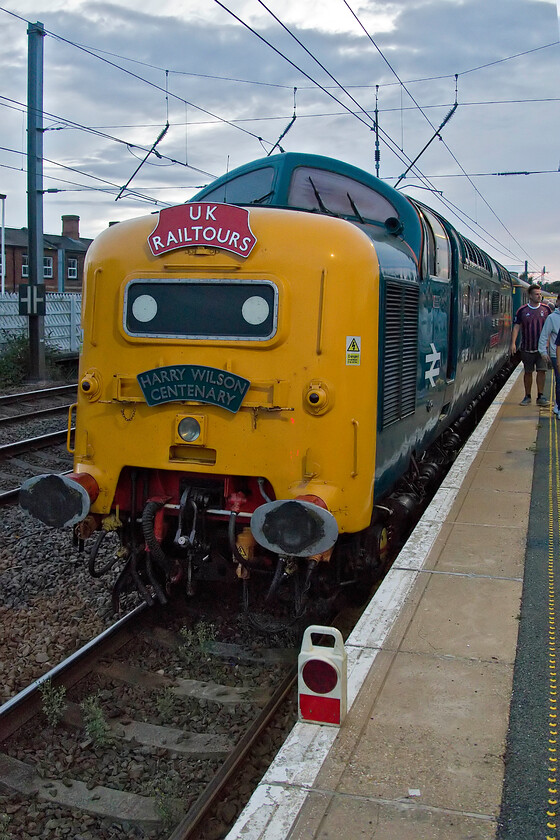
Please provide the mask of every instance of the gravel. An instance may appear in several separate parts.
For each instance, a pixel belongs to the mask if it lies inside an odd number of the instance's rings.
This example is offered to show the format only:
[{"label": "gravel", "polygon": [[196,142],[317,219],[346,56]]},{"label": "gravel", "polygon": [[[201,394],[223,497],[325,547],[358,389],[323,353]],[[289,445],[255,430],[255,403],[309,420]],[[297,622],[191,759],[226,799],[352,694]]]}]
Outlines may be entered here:
[{"label": "gravel", "polygon": [[[73,544],[71,530],[57,530],[43,525],[16,506],[0,507],[0,705],[8,700],[114,622],[111,604],[112,577],[93,579],[87,569],[88,552],[80,554]],[[190,790],[182,807],[189,806],[208,780],[212,767],[209,763],[182,762],[163,751],[153,759],[144,748],[121,744],[99,752],[83,737],[58,729],[37,733],[37,723],[30,724],[12,755],[35,764],[42,775],[62,779],[66,773],[94,784],[98,782],[134,790],[145,795],[153,795],[154,780],[159,779],[162,808],[170,807],[177,793]],[[0,792],[0,838],[94,840],[116,840],[120,838],[164,838],[167,830],[144,830],[105,821],[87,814],[73,813],[52,803]],[[281,712],[274,724],[267,732],[201,833],[206,840],[223,838],[291,728],[296,713],[294,701]],[[169,702],[169,696],[151,697],[152,706],[161,703],[160,724],[171,724],[195,731],[206,731],[211,720],[214,731],[239,736],[255,710],[239,706],[227,711],[210,702]],[[96,677],[95,684],[82,683],[75,687],[72,698],[76,703],[93,691],[110,691],[115,711],[141,717],[144,697],[126,685],[117,690]],[[220,664],[202,655],[193,669],[191,660],[189,677],[208,680],[220,676],[231,684],[251,684],[251,668],[230,663]],[[274,640],[255,639],[254,631],[236,617],[237,604],[222,622],[220,638],[255,647],[268,646]],[[171,675],[184,670],[180,650],[163,657],[146,648],[140,664],[152,669],[158,665]],[[35,420],[26,437],[62,429],[65,419]],[[3,430],[0,442],[7,443],[23,435]],[[190,627],[197,622],[200,603],[191,606]]]},{"label": "gravel", "polygon": [[[67,426],[67,417],[63,414],[54,416],[25,421],[25,430],[24,434],[26,438],[35,437],[58,431],[66,430]],[[0,426],[0,445],[10,444],[23,437],[18,428],[21,424],[11,423]]]},{"label": "gravel", "polygon": [[0,507],[0,702],[4,702],[72,653],[114,621],[110,605],[110,581],[92,579],[87,569],[86,554],[79,555],[72,544],[71,530],[59,531],[43,525],[16,506]]},{"label": "gravel", "polygon": [[[72,543],[71,532],[47,528],[15,506],[0,508],[0,703],[4,702],[115,621],[110,608],[110,580],[91,578],[87,570],[87,555],[78,554]],[[31,722],[17,738],[17,747],[3,746],[14,758],[36,765],[39,773],[49,778],[78,778],[91,785],[99,783],[155,797],[162,814],[173,822],[193,803],[216,768],[215,762],[184,761],[162,750],[153,757],[146,748],[123,743],[99,750],[80,734],[69,733],[59,727],[37,733],[37,723]],[[163,690],[148,698],[132,686],[116,686],[97,676],[75,686],[68,698],[77,703],[92,694],[111,695],[108,712],[143,720],[146,701],[160,712],[154,721],[192,731],[209,731],[239,737],[256,710],[244,703],[228,709],[211,702],[170,699]],[[19,840],[69,838],[73,840],[119,840],[123,838],[167,838],[170,828],[141,829],[109,822],[91,815],[68,811],[55,804],[0,792],[0,836]],[[294,723],[296,708],[294,700],[278,716],[273,726],[267,731],[208,822],[201,828],[200,840],[219,840],[226,835]],[[180,648],[163,652],[146,645],[129,655],[129,663],[172,675],[188,672],[188,677],[247,685],[261,668],[187,653]],[[236,604],[217,623],[220,640],[239,642],[256,650],[271,643],[258,638],[236,614]],[[197,626],[197,607],[204,614],[203,604],[192,605],[189,626]],[[264,682],[274,683],[277,668],[272,666]],[[177,795],[181,801],[180,811],[173,810]],[[182,623],[179,617],[173,628],[177,633]]]}]

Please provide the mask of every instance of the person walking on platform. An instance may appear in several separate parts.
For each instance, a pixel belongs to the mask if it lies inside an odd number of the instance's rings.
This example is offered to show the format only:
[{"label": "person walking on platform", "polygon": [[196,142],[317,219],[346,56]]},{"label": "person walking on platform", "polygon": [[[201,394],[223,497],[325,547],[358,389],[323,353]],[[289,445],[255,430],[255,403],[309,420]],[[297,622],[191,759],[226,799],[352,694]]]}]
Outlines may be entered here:
[{"label": "person walking on platform", "polygon": [[[556,371],[560,372],[560,330],[559,330],[556,337]],[[560,419],[560,404],[557,402],[558,411],[556,413],[557,419]],[[559,394],[558,391],[558,378],[557,380],[557,401]]]},{"label": "person walking on platform", "polygon": [[533,372],[536,371],[537,394],[536,404],[540,406],[547,406],[548,402],[543,394],[547,367],[547,363],[538,350],[539,339],[546,319],[551,313],[549,307],[542,303],[542,293],[540,287],[534,284],[529,287],[528,292],[529,302],[518,309],[514,319],[514,324],[511,343],[511,355],[515,355],[517,338],[521,330],[521,341],[520,354],[524,367],[524,378],[525,396],[520,405],[529,405],[531,401],[531,395]]},{"label": "person walking on platform", "polygon": [[557,361],[556,342],[558,333],[560,330],[560,293],[556,298],[554,311],[548,316],[544,323],[539,339],[538,348],[541,355],[547,363],[549,363],[553,366],[555,381],[555,404],[553,410],[558,418],[560,410],[560,374]]}]

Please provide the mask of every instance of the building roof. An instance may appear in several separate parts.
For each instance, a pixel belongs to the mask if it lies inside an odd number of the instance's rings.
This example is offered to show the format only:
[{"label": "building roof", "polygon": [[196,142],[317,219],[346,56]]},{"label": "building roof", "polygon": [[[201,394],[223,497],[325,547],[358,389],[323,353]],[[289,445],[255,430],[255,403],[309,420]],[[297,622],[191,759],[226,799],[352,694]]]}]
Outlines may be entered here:
[{"label": "building roof", "polygon": [[[93,240],[86,238],[73,239],[67,236],[46,234],[43,234],[44,249],[72,251],[85,253]],[[5,227],[5,245],[13,247],[28,248],[28,228],[11,228]]]}]

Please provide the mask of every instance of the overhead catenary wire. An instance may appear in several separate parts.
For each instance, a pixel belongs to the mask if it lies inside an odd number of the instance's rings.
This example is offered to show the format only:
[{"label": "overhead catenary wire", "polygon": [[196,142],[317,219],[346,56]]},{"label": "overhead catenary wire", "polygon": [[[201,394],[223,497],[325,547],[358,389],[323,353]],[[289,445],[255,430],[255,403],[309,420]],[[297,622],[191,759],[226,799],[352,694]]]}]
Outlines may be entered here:
[{"label": "overhead catenary wire", "polygon": [[[248,24],[221,2],[221,0],[215,0],[216,3],[226,11],[235,19],[248,29],[262,41],[271,47],[274,51],[280,55],[293,66],[297,66],[293,62],[266,39],[258,33]],[[456,157],[446,144],[445,145],[448,150],[457,164],[461,169],[463,173],[469,180],[473,187],[508,234],[517,245],[526,255],[526,252],[500,219],[480,192],[476,187],[457,159]],[[272,16],[302,47],[321,67],[329,76],[331,78],[338,84],[337,80],[329,73],[321,62],[313,56],[301,42],[279,19],[266,5],[262,0],[257,0]],[[366,33],[393,73],[401,84],[402,88],[406,89],[395,70],[384,56],[379,48],[375,43],[363,25],[355,13],[348,4],[347,0],[342,0],[359,23]],[[435,129],[428,117],[423,112],[421,107],[409,91],[406,91],[412,100],[423,114],[430,125]],[[453,206],[440,194],[438,197],[441,202],[449,209]],[[513,253],[507,247],[500,243],[500,250],[505,250],[513,256]],[[332,97],[332,94],[324,88],[319,83],[314,82],[329,95]],[[443,124],[445,124],[455,110],[455,107],[447,116]],[[429,187],[436,196],[437,192],[433,186],[429,183]],[[408,168],[407,172],[414,167],[416,161],[413,161]],[[426,177],[420,173],[421,178],[426,184],[427,182]],[[311,79],[310,76],[299,68],[301,73],[302,71],[307,78]],[[457,88],[456,90],[456,103],[457,101]],[[355,100],[351,97],[355,103],[359,105]],[[455,79],[457,82],[457,75],[455,75]],[[456,213],[459,208],[455,208]],[[469,229],[472,229],[469,224]],[[436,136],[438,134],[436,130]],[[343,90],[345,89],[341,86]]]},{"label": "overhead catenary wire", "polygon": [[293,38],[312,60],[316,62],[319,66],[337,86],[341,90],[345,93],[361,112],[372,119],[371,116],[355,98],[349,93],[344,85],[335,78],[335,77],[325,66],[279,18],[264,2],[264,0],[258,0],[259,3],[287,33],[291,37]]},{"label": "overhead catenary wire", "polygon": [[[279,51],[265,39],[264,39],[251,27],[243,21],[236,15],[224,6],[224,4],[220,3],[219,0],[215,0],[223,9],[227,11],[235,18],[241,23],[245,26],[258,37],[265,42],[269,46],[277,52],[284,58],[288,61],[297,69],[305,75],[308,75],[303,72],[300,67],[299,68],[285,56],[284,57],[280,51]],[[88,53],[94,56],[94,57],[98,57],[100,56],[95,56],[95,52],[94,52],[93,48],[86,47],[68,39],[62,37],[55,33],[53,33],[49,30],[45,30],[45,34],[47,34],[57,39],[83,50]],[[118,65],[116,65],[112,62],[106,62],[112,66],[114,66],[118,69],[122,70],[123,72],[128,73],[134,77],[139,79],[140,81],[144,81],[145,83],[157,88],[157,89],[162,90],[164,89],[157,85],[156,85],[152,82],[141,77],[137,76],[137,74],[134,74],[124,68],[122,68]],[[29,23],[29,21],[21,16],[9,11],[2,7],[0,7],[0,10],[7,12],[8,14],[12,14],[15,17],[27,23]],[[307,76],[314,84],[315,86],[319,86],[322,90],[327,91],[324,87],[314,80],[309,76]],[[179,99],[187,105],[190,104],[194,104],[188,102],[181,97],[178,97],[178,96],[174,94],[172,95]],[[337,83],[337,85],[346,92],[345,88],[339,84],[333,76],[330,77]],[[194,105],[193,107],[194,107],[208,114],[211,113],[203,109],[198,106]],[[216,115],[212,115],[215,119],[221,122],[223,122],[224,120]],[[250,132],[247,133],[249,133],[253,136],[262,141],[262,137],[258,137],[258,136]],[[265,9],[266,7],[268,11],[270,11],[268,9],[262,1],[263,0],[259,0]],[[328,73],[328,71],[323,66],[320,62],[318,62],[323,69]],[[346,1],[347,0],[344,0],[344,1],[350,10],[350,7]],[[225,121],[228,124],[235,124],[229,121]],[[390,66],[392,71],[393,69],[389,63],[387,61],[389,68]],[[350,111],[353,117],[357,115]],[[395,142],[388,138],[391,144]],[[302,47],[304,47],[303,46],[300,41],[296,38]],[[401,80],[399,78],[399,82],[401,85],[403,84]],[[359,20],[355,14],[356,13],[352,12],[356,18],[358,20]],[[166,96],[168,96],[168,92],[166,88]],[[359,103],[356,103],[360,109]],[[392,151],[395,152],[395,150],[393,147]],[[288,31],[290,31],[285,27],[287,32]],[[102,60],[106,61],[106,59],[99,59]],[[413,97],[411,96],[414,102],[415,101]],[[364,112],[367,116],[367,112],[364,111]],[[98,50],[98,52],[104,52],[99,50]],[[379,48],[375,45],[378,50]],[[147,65],[150,66],[154,66],[152,65]],[[174,162],[178,162],[180,161],[176,161]],[[371,37],[370,40],[372,40]],[[343,103],[338,103],[341,104]],[[370,117],[371,119],[371,114]]]},{"label": "overhead catenary wire", "polygon": [[[44,191],[50,193],[75,192],[97,192],[110,194],[116,192],[120,189],[120,185],[107,181],[108,186],[90,186],[52,175],[44,173],[43,180],[52,180],[62,184],[68,184],[70,188],[50,188]],[[175,185],[171,186],[167,185],[150,185],[150,191],[157,191],[172,190],[176,191],[185,190],[194,190],[199,191],[205,186],[204,184]],[[173,206],[168,203],[144,194],[136,190],[127,190],[127,197],[133,197],[143,201],[156,205]],[[20,172],[23,170],[19,167],[11,166],[7,164],[0,164],[0,168]],[[79,170],[75,170],[77,173],[96,180],[104,180]],[[56,162],[52,162],[58,166],[64,166]]]},{"label": "overhead catenary wire", "polygon": [[[258,80],[250,80],[233,77],[174,70],[109,51],[89,45],[85,45],[62,37],[55,33],[45,30],[45,34],[63,41],[96,57],[98,52],[101,55],[107,55],[164,72],[167,74],[184,75],[195,77],[283,88],[287,89],[292,86]],[[386,87],[397,84],[404,85],[421,82],[439,80],[464,75],[558,45],[560,41],[556,41],[485,63],[454,74],[443,74],[436,76],[424,77],[403,81],[399,79],[394,83],[379,83],[375,85],[354,85],[346,84],[341,88],[346,91],[350,88],[372,89],[376,87]],[[30,24],[30,20],[4,7],[0,7],[1,11],[16,18],[25,23]],[[555,99],[532,99],[528,100],[510,100],[513,102],[540,101],[558,101]],[[131,74],[137,78],[163,91],[163,89],[142,77]],[[126,69],[109,62],[108,63],[126,73]],[[468,104],[479,104],[477,103],[461,103],[461,105]],[[219,122],[224,118],[215,117]],[[337,81],[337,88],[342,86]],[[315,88],[317,83],[312,80]],[[300,90],[306,88],[300,85]],[[427,107],[440,107],[438,106],[423,106]],[[358,21],[357,16],[352,12]]]},{"label": "overhead catenary wire", "polygon": [[[210,112],[205,109],[202,109],[192,103],[188,103],[186,100],[181,97],[175,97],[182,101],[186,104],[193,104],[193,107],[208,115],[213,119],[220,122],[224,122],[218,115],[214,115]],[[148,80],[142,79],[142,77],[137,77],[136,74],[129,74],[138,78],[146,83],[151,85],[156,88],[163,91],[162,87],[153,83]],[[423,183],[427,183],[425,179],[431,176],[425,176],[421,173],[417,175],[409,175],[410,178],[416,178],[420,179]],[[67,122],[68,127],[73,127],[78,130],[89,130],[88,127],[82,126],[76,123],[72,126]],[[116,69],[126,73],[129,72],[124,68],[120,67],[112,62],[107,62],[110,64],[116,68]],[[52,36],[57,38],[70,44],[74,45],[74,43],[65,39],[55,35],[50,32],[46,34],[52,34]],[[242,121],[241,120],[237,121],[226,121],[226,123],[232,125],[236,126]],[[176,161],[172,158],[166,158],[172,163],[179,163],[184,166],[185,164],[181,161]],[[126,143],[127,146],[130,146],[130,148],[143,148],[136,144],[130,144]],[[345,107],[350,116],[354,118],[357,116],[352,111]],[[463,174],[461,176],[457,175],[457,177],[475,177],[471,176],[463,170]],[[262,140],[258,134],[251,132],[247,132],[258,139]],[[347,93],[348,86],[339,85],[340,89],[344,90]],[[489,65],[495,63],[499,63],[508,59],[505,58],[499,60],[495,62],[490,62]],[[124,142],[116,138],[110,138],[108,135],[107,139],[114,139],[118,142]],[[14,17],[18,17],[20,20],[24,21],[25,19],[18,15],[14,15]],[[431,184],[428,188],[433,191],[436,189]],[[479,68],[471,68],[471,70],[463,72],[469,72],[473,71]],[[312,79],[313,86],[317,86],[317,83]],[[319,88],[325,90],[324,86],[318,85]],[[535,49],[544,49],[547,45]],[[92,50],[92,55],[97,58],[100,57],[95,55]],[[167,75],[166,78],[166,90],[168,86],[167,83]],[[511,233],[505,228],[505,229],[511,237]],[[526,53],[519,53],[515,55],[522,55]],[[525,52],[531,52],[535,50],[530,50]],[[483,202],[485,197],[481,196]],[[215,177],[209,175],[209,173],[205,173],[211,177]],[[329,72],[326,69],[325,67],[325,72]],[[483,173],[486,174],[494,174],[492,173]],[[298,70],[297,65],[294,65]],[[484,65],[479,66],[484,68]],[[362,87],[368,87],[366,86],[359,86]],[[303,119],[304,115],[301,115]],[[372,118],[372,124],[374,121]],[[448,176],[451,177],[456,177],[454,176]],[[263,142],[268,142],[267,140]],[[391,150],[394,152],[394,149]],[[167,97],[167,91],[166,94]],[[165,101],[168,102],[168,100]]]},{"label": "overhead catenary wire", "polygon": [[[269,82],[255,79],[245,79],[237,77],[173,69],[97,47],[73,41],[72,44],[77,47],[83,48],[91,52],[109,56],[125,61],[174,75],[233,82],[240,84],[250,84],[261,86],[290,89],[292,85]],[[409,79],[405,80],[404,85],[441,80],[469,74],[499,64],[559,45],[560,39],[552,42],[519,52],[455,73]],[[345,90],[357,88],[370,89],[377,87],[392,87],[403,82],[388,82],[369,85],[344,84]],[[29,23],[28,20],[0,6],[0,10],[10,14],[24,22]],[[300,85],[301,90],[307,89],[304,85]]]},{"label": "overhead catenary wire", "polygon": [[[356,14],[349,5],[348,0],[342,0],[384,60],[401,85],[401,89],[404,89],[423,115],[435,132],[435,136],[439,135],[429,118],[423,111],[421,107],[416,101],[414,97],[406,88],[404,84],[392,66],[361,22]],[[469,180],[473,188],[483,201],[506,232],[517,245],[525,254],[527,253],[501,220],[470,178],[448,145],[443,141],[445,146],[463,173]],[[267,44],[293,66],[297,66],[288,57],[284,55],[266,39],[257,32],[237,15],[234,13],[219,0],[215,0],[215,2],[254,34],[262,41]],[[302,47],[319,65],[338,84],[337,80],[325,68],[321,62],[313,56],[301,42],[278,18],[275,14],[271,12],[262,0],[257,0],[272,16]],[[445,199],[440,193],[437,198],[449,209],[454,206]],[[457,89],[456,87],[455,100],[455,106],[447,116],[442,125],[446,122],[454,112],[457,102]],[[329,95],[333,95],[321,85],[316,82],[314,82]],[[505,250],[514,255],[506,246],[500,244],[501,250]],[[423,183],[428,183],[426,177],[420,172]],[[429,184],[430,188],[435,195],[438,195],[433,186]],[[414,168],[415,161],[413,161],[407,171]],[[311,77],[299,68],[301,72],[309,78]],[[457,86],[457,74],[455,74],[455,81]],[[456,213],[458,208],[454,207]],[[348,92],[342,88],[346,94]],[[356,100],[351,97],[356,104]]]},{"label": "overhead catenary wire", "polygon": [[[497,221],[508,235],[525,254],[526,252],[516,238],[500,218],[496,212],[468,175],[460,162],[442,136],[440,138],[443,144],[453,159],[467,178],[472,187],[476,193],[482,200]],[[419,110],[431,126],[435,130],[433,125],[429,118],[403,83],[394,69],[351,7],[347,0],[341,0],[349,10],[356,20],[370,41],[375,47],[391,71],[395,75],[401,86],[401,90],[404,89],[413,102],[418,105]],[[438,199],[445,204],[444,198],[440,195]]]},{"label": "overhead catenary wire", "polygon": [[[108,134],[95,127],[91,127],[78,123],[43,110],[43,116],[60,122],[64,122],[68,128],[71,128],[89,133],[131,148],[135,148],[144,152],[148,151],[148,147],[126,140]],[[216,176],[206,171],[170,157],[160,152],[162,158],[211,178],[215,178]],[[0,100],[4,100],[19,105],[26,110],[26,105],[22,103],[4,96],[0,95]],[[43,131],[49,131],[48,127]]]},{"label": "overhead catenary wire", "polygon": [[[370,114],[360,106],[361,113],[354,112],[350,108],[304,70],[296,64],[287,56],[260,34],[246,22],[219,0],[214,0],[214,2],[230,15],[299,72],[311,81],[321,90],[340,105],[353,116],[365,125],[369,130],[373,130],[373,120]],[[410,162],[410,158],[402,152],[398,145],[384,130],[380,129],[383,141],[391,150],[401,162],[405,163]],[[422,175],[421,171],[416,167],[417,172]],[[366,119],[362,116],[362,112],[365,115]],[[371,125],[367,119],[371,120]]]},{"label": "overhead catenary wire", "polygon": [[[183,98],[176,94],[167,92],[165,88],[127,69],[120,66],[87,48],[79,45],[75,42],[45,28],[43,31],[45,35],[78,49],[136,79],[151,87],[164,93],[214,118],[243,132],[248,134],[262,143],[263,138],[239,126],[235,126],[229,121],[198,105]],[[29,25],[30,21],[0,6],[0,10],[16,17]]]},{"label": "overhead catenary wire", "polygon": [[[328,96],[344,108],[344,110],[364,124],[369,130],[373,129],[374,121],[372,115],[368,112],[354,99],[350,96],[360,113],[354,111],[309,74],[299,66],[239,16],[230,9],[220,0],[213,1],[277,54]],[[404,162],[398,146],[387,133],[383,131],[383,138],[393,152]],[[314,56],[311,56],[345,93],[348,93]],[[292,36],[305,49],[299,40]],[[269,11],[267,7],[259,0],[263,6]],[[274,14],[270,12],[274,18],[278,20]],[[286,30],[285,25],[281,24]]]},{"label": "overhead catenary wire", "polygon": [[[288,63],[297,68],[294,62],[286,56],[266,39],[257,32],[237,15],[230,10],[221,0],[215,0],[215,2],[246,28],[254,34],[258,38],[269,46],[278,54],[282,56]],[[469,218],[466,214],[462,214],[460,210],[443,196],[436,191],[433,185],[431,185],[424,174],[420,173],[421,180],[423,180],[435,196],[436,194],[438,198],[448,210],[452,210],[452,214],[460,218],[464,215]],[[511,238],[524,253],[529,256],[525,250],[501,221],[481,194],[481,198],[482,198]],[[484,232],[496,241],[501,252],[507,252],[516,259],[518,259],[511,250],[486,231]],[[462,170],[465,176],[469,179],[469,176],[461,166],[456,158],[449,148],[448,150]],[[318,86],[328,94],[332,98],[336,98],[319,83],[315,82]],[[313,78],[299,68],[298,68],[309,80]],[[471,219],[472,222],[480,229],[484,230],[477,222]],[[476,235],[476,231],[468,224],[468,228]],[[263,2],[260,0],[259,1],[264,8],[267,8]],[[476,187],[471,183],[478,194],[480,194]],[[483,241],[487,242],[489,241],[482,236]],[[356,116],[363,122],[359,114]],[[347,0],[343,0],[347,6],[348,6]],[[432,125],[430,120],[426,117],[430,125]],[[412,100],[415,101],[413,96],[410,94]],[[346,106],[342,103],[344,107],[348,110]],[[272,16],[276,19],[275,15]],[[394,73],[395,71],[391,68]],[[299,44],[299,40],[297,39]],[[398,75],[396,74],[398,79]],[[416,166],[417,172],[418,170]]]},{"label": "overhead catenary wire", "polygon": [[[100,131],[102,129],[151,128],[161,126],[161,123],[149,123],[88,125],[75,123],[49,126],[44,129],[45,132],[78,129],[86,131]],[[560,102],[560,98],[549,97],[542,99],[503,100],[494,100],[469,102],[461,101],[461,108],[518,104],[536,104]],[[282,121],[289,120],[290,116],[286,114],[273,114],[273,115],[236,118],[232,119],[233,124]],[[298,114],[298,120],[303,120],[338,117],[342,116],[351,117],[353,113],[339,111],[302,113]],[[188,122],[174,121],[174,127],[180,127],[186,125],[195,127],[200,126],[219,124],[221,120],[189,120]],[[379,114],[388,114],[396,111],[417,110],[412,106],[405,106],[397,108],[384,107],[378,109]],[[453,107],[452,103],[438,103],[429,105],[423,105],[424,110],[448,108]],[[0,107],[12,108],[23,115],[25,111],[25,106],[18,108],[0,102]],[[371,112],[375,120],[375,108]],[[395,176],[383,176],[387,179]],[[461,173],[457,173],[457,177],[461,177]],[[125,141],[127,146],[131,144]]]}]

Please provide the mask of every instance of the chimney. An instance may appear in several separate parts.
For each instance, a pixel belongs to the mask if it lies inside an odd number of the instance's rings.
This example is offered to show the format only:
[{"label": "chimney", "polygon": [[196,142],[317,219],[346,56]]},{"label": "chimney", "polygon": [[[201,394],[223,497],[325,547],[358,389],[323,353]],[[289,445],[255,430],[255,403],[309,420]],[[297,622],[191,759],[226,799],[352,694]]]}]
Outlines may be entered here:
[{"label": "chimney", "polygon": [[80,217],[76,215],[65,215],[61,217],[62,219],[62,235],[74,239],[80,239],[79,226]]}]

